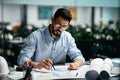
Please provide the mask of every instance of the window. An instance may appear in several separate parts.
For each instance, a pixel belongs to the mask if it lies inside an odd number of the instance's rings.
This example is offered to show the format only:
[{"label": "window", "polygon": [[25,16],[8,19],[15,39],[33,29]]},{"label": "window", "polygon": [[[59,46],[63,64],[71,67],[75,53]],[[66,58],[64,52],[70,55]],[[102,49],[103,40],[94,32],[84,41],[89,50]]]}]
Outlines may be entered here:
[{"label": "window", "polygon": [[39,6],[38,9],[38,15],[39,19],[51,19],[53,10],[54,9],[50,6]]}]

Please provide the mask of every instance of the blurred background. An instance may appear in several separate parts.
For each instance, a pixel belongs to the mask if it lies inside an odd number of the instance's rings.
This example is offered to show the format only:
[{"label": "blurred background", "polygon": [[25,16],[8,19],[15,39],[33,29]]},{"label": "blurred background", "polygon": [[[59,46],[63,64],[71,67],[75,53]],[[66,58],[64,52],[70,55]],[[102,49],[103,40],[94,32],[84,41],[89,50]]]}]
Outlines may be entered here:
[{"label": "blurred background", "polygon": [[17,57],[28,35],[36,29],[48,26],[51,22],[51,18],[56,10],[59,8],[63,7],[68,9],[71,11],[73,19],[72,20],[67,31],[69,31],[75,39],[77,46],[82,52],[83,56],[84,56],[86,61],[91,59],[92,58],[100,57],[103,58],[109,57],[112,58],[119,58],[120,56],[120,0],[0,0],[0,56],[1,56],[5,57],[8,62],[9,66],[12,66],[16,64]]}]

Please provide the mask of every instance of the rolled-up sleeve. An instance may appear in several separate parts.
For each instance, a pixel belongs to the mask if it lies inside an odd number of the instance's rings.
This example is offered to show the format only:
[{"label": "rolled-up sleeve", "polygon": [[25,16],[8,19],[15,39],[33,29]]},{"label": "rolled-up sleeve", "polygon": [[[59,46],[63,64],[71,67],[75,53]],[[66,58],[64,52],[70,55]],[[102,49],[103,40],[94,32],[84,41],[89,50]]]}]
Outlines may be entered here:
[{"label": "rolled-up sleeve", "polygon": [[23,65],[26,60],[31,60],[32,55],[33,56],[35,49],[35,43],[36,45],[35,41],[36,43],[34,35],[32,34],[29,36],[28,37],[26,41],[23,46],[23,48],[22,48],[18,57],[17,63],[19,64],[17,65]]},{"label": "rolled-up sleeve", "polygon": [[82,60],[84,64],[85,60],[83,56],[80,49],[77,48],[74,38],[70,35],[69,42],[68,47],[69,45],[68,54],[70,57],[72,61],[73,59],[73,61],[78,58]]}]

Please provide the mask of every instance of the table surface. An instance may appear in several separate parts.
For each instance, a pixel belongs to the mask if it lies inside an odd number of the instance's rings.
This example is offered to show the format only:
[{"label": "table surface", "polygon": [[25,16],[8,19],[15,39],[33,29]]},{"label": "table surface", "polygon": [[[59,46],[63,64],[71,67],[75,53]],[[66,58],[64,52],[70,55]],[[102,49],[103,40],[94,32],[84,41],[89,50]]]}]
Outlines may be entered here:
[{"label": "table surface", "polygon": [[[5,76],[0,76],[0,80],[14,80],[12,79],[11,79]],[[116,76],[118,77],[113,77],[109,80],[120,80],[120,76]],[[65,80],[85,80],[87,79],[78,78],[76,79],[64,79]],[[57,80],[61,80],[59,79],[54,79]],[[62,79],[62,80],[63,80],[63,79]]]},{"label": "table surface", "polygon": [[[6,76],[0,75],[0,80],[14,80],[12,79],[11,79]],[[120,74],[117,76],[110,77],[112,78],[109,80],[120,80]],[[78,79],[74,78],[76,79],[72,78],[74,79],[63,79],[66,80],[87,80],[83,78],[76,78]],[[113,66],[119,68],[120,71],[120,64],[116,63],[112,63],[115,65]],[[14,70],[14,68],[13,67],[9,67],[10,72]],[[62,79],[53,79],[56,80],[64,80]],[[87,64],[89,65],[88,62]],[[22,80],[21,78],[20,80]]]}]

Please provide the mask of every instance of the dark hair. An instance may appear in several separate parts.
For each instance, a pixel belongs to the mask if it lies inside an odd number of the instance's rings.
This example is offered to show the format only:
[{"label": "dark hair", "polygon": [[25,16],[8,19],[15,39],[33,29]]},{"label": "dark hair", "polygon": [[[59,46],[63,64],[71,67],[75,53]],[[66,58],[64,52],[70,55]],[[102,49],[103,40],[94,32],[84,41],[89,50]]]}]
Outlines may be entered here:
[{"label": "dark hair", "polygon": [[70,11],[64,8],[60,8],[55,12],[54,17],[54,19],[58,19],[56,18],[61,17],[69,21],[70,22],[72,18]]}]

